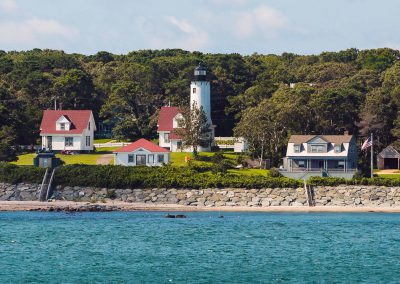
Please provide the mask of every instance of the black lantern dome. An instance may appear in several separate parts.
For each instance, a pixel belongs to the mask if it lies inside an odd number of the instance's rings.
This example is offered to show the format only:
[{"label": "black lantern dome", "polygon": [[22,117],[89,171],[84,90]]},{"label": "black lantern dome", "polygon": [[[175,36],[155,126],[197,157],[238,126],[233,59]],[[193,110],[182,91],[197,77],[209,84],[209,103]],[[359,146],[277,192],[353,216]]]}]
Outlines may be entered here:
[{"label": "black lantern dome", "polygon": [[206,81],[207,70],[206,69],[202,63],[200,62],[197,67],[196,67],[194,71],[195,79],[197,81]]}]

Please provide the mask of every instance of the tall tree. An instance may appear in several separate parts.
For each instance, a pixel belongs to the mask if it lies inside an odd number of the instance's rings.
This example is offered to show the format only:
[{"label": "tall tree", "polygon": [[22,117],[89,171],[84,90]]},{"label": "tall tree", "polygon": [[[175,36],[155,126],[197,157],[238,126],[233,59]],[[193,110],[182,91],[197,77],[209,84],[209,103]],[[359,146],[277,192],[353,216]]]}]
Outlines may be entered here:
[{"label": "tall tree", "polygon": [[212,143],[211,126],[208,121],[207,116],[202,107],[203,106],[198,107],[194,101],[191,108],[186,108],[182,110],[182,117],[177,118],[178,128],[174,129],[175,134],[179,136],[182,140],[182,147],[185,148],[192,147],[194,153],[197,153],[199,146],[204,147],[210,147],[211,141]]}]

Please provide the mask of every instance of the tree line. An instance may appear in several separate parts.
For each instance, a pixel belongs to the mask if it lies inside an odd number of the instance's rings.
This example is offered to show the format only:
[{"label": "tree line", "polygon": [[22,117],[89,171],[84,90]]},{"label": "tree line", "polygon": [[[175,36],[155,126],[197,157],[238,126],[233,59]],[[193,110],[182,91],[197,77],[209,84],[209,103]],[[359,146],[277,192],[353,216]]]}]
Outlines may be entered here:
[{"label": "tree line", "polygon": [[239,54],[214,54],[186,51],[178,49],[133,51],[122,56],[103,51],[93,55],[71,54],[56,50],[0,51],[0,160],[12,156],[13,148],[9,145],[24,144],[36,144],[39,137],[39,127],[43,110],[54,108],[54,98],[63,109],[92,109],[97,119],[114,125],[112,134],[114,138],[121,139],[151,138],[156,137],[156,127],[159,108],[164,105],[188,106],[190,94],[189,86],[192,79],[194,67],[201,61],[208,67],[212,90],[212,117],[217,136],[245,135],[250,141],[253,154],[258,156],[262,148],[275,165],[283,155],[288,137],[292,134],[341,134],[345,131],[361,136],[373,132],[378,149],[396,142],[400,134],[400,51],[386,48],[366,50],[352,49],[336,52],[324,52],[318,55],[300,55],[289,53],[278,55],[253,54],[244,56]]}]

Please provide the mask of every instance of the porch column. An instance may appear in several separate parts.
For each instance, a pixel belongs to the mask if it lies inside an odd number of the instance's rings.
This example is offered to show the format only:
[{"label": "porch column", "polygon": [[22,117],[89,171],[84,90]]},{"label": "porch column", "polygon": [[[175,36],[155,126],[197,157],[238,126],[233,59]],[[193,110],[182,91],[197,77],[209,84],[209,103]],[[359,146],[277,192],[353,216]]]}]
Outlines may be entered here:
[{"label": "porch column", "polygon": [[347,160],[344,160],[344,172],[347,172]]}]

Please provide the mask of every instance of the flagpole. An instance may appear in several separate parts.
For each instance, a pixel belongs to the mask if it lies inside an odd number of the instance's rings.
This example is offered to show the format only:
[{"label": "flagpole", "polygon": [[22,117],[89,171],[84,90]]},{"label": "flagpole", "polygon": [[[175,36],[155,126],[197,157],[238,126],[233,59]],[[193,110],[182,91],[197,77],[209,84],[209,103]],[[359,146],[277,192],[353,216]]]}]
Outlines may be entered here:
[{"label": "flagpole", "polygon": [[371,178],[373,178],[373,133],[371,133]]}]

